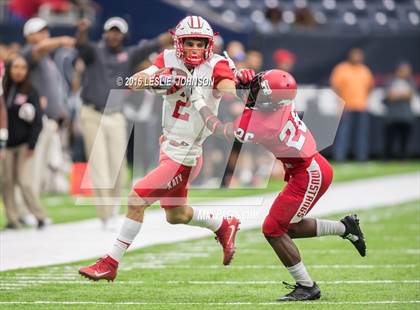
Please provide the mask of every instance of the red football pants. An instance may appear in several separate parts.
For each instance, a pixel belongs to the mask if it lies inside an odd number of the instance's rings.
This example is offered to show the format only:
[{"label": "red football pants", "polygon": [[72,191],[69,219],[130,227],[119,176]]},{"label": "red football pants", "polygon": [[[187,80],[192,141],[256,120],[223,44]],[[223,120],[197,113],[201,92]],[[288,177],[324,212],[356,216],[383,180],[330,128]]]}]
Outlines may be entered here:
[{"label": "red football pants", "polygon": [[321,155],[317,153],[313,158],[306,170],[291,176],[291,177],[283,191],[277,196],[263,224],[262,228],[264,235],[272,237],[278,237],[286,233],[291,225],[298,222],[307,214],[326,191],[332,182],[333,174],[333,169],[326,159]]},{"label": "red football pants", "polygon": [[202,165],[202,157],[199,158],[196,166],[192,167],[183,165],[172,160],[161,150],[158,166],[135,184],[133,190],[143,199],[149,204],[152,204],[159,199],[162,208],[173,208],[185,205],[187,204],[187,197],[189,184],[198,176]]}]

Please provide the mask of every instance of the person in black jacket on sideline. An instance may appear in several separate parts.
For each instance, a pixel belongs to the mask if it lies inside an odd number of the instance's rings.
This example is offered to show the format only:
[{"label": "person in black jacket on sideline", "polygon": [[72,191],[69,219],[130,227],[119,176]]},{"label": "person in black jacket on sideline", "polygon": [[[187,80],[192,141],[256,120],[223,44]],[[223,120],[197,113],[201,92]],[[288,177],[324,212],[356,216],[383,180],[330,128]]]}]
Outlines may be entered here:
[{"label": "person in black jacket on sideline", "polygon": [[4,96],[7,108],[8,120],[8,136],[5,159],[2,161],[3,167],[3,196],[7,221],[6,228],[13,229],[20,228],[20,224],[14,196],[14,190],[16,185],[20,187],[24,199],[30,212],[35,216],[38,221],[38,228],[44,228],[46,219],[46,211],[40,206],[39,198],[35,195],[32,184],[33,162],[33,156],[38,137],[42,129],[42,112],[39,102],[39,97],[36,91],[31,85],[29,79],[28,64],[24,57],[18,56],[6,64],[6,71],[3,83],[4,89]]}]

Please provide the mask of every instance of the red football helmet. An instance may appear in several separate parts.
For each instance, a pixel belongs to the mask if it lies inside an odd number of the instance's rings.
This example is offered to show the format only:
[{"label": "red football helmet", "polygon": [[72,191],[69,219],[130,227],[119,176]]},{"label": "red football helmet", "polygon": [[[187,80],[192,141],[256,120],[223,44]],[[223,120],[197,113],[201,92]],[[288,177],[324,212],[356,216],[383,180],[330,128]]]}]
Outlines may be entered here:
[{"label": "red football helmet", "polygon": [[[181,20],[175,29],[170,32],[173,34],[174,39],[174,43],[176,51],[176,56],[183,61],[183,62],[192,66],[196,66],[201,64],[211,57],[213,53],[214,41],[214,36],[216,35],[210,25],[205,19],[200,16],[188,16]],[[199,55],[191,55],[187,58],[185,54],[184,43],[185,38],[195,38],[206,39],[207,43],[205,48],[203,58]]]},{"label": "red football helmet", "polygon": [[247,101],[247,106],[252,108],[259,109],[266,111],[275,111],[282,105],[291,103],[296,96],[297,90],[297,84],[293,76],[288,72],[281,70],[274,69],[272,70],[264,71],[256,75],[250,83],[250,92]]}]

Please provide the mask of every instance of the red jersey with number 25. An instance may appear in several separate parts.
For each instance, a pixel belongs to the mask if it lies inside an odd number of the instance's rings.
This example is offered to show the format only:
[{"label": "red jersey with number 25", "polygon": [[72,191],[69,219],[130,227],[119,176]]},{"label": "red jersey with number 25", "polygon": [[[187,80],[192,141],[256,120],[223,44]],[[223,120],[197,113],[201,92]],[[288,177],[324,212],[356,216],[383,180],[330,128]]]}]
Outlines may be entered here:
[{"label": "red jersey with number 25", "polygon": [[244,143],[246,142],[260,144],[273,154],[278,159],[282,161],[287,173],[292,175],[306,168],[310,163],[312,158],[317,152],[316,143],[311,133],[304,123],[299,117],[296,112],[293,104],[281,106],[276,112],[264,112],[247,108],[244,110],[243,114],[234,121],[235,131],[235,135],[238,140]]}]

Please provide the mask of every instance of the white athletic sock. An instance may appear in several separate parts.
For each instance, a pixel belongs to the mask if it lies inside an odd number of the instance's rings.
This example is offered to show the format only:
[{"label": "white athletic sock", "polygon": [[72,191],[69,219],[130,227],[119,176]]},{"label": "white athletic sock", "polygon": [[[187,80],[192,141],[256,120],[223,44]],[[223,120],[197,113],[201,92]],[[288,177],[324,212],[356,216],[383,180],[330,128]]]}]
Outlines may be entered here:
[{"label": "white athletic sock", "polygon": [[286,267],[289,272],[296,282],[304,286],[311,287],[312,287],[314,283],[310,276],[309,275],[302,261],[297,264],[293,266],[289,267]]},{"label": "white athletic sock", "polygon": [[317,236],[336,235],[340,235],[338,236],[344,235],[345,231],[345,225],[340,221],[334,221],[328,220],[316,219],[317,229]]},{"label": "white athletic sock", "polygon": [[124,254],[139,232],[143,223],[132,220],[126,217],[121,228],[120,233],[115,242],[109,254],[112,258],[119,262],[120,262]]},{"label": "white athletic sock", "polygon": [[193,214],[192,218],[188,224],[188,225],[195,226],[204,227],[209,229],[215,232],[222,226],[223,221],[223,217],[221,216],[216,216],[212,213],[204,210],[200,210],[193,208]]}]

